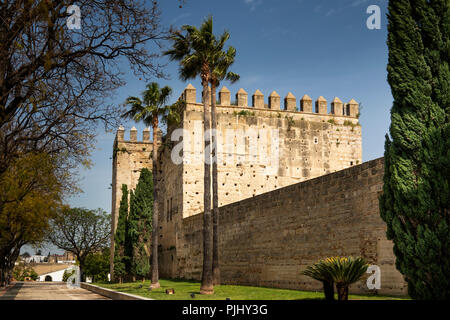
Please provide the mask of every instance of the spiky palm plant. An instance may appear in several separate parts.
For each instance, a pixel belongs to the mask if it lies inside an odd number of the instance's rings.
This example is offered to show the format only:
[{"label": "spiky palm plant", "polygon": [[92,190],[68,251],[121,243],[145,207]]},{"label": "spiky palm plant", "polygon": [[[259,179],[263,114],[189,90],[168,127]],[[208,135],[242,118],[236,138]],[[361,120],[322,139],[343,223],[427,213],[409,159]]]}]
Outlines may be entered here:
[{"label": "spiky palm plant", "polygon": [[366,273],[368,266],[367,262],[363,258],[359,257],[333,257],[325,260],[329,275],[330,275],[336,285],[338,296],[338,300],[348,300],[348,289],[351,284],[357,281]]},{"label": "spiky palm plant", "polygon": [[335,283],[338,295],[338,300],[348,300],[348,287],[353,283],[357,281],[366,273],[368,266],[367,262],[361,257],[332,257],[320,261],[309,267],[301,273],[322,282],[323,281],[325,297],[328,300],[334,300],[334,285]]},{"label": "spiky palm plant", "polygon": [[311,266],[308,266],[302,273],[302,274],[310,277],[323,283],[324,293],[326,300],[334,300],[334,283],[332,278],[329,272],[328,266],[324,260],[320,260],[320,261]]}]

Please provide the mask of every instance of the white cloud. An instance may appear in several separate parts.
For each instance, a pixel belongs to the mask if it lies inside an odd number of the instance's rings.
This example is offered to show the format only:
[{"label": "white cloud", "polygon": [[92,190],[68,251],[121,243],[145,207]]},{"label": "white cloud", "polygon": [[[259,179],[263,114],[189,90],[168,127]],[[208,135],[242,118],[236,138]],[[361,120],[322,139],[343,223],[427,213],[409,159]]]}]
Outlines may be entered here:
[{"label": "white cloud", "polygon": [[262,82],[262,81],[264,78],[260,75],[250,75],[252,76],[245,77],[241,82],[243,86],[248,86],[256,84]]},{"label": "white cloud", "polygon": [[335,12],[336,14],[336,10],[332,8],[328,10],[325,15],[326,16],[328,17],[334,14]]},{"label": "white cloud", "polygon": [[250,11],[254,11],[259,6],[263,3],[263,0],[244,0],[244,3],[248,6],[250,7]]},{"label": "white cloud", "polygon": [[191,16],[191,13],[182,13],[171,20],[171,23],[174,24],[180,20],[181,20],[190,16]]},{"label": "white cloud", "polygon": [[352,7],[355,7],[368,2],[370,0],[354,0],[351,4]]}]

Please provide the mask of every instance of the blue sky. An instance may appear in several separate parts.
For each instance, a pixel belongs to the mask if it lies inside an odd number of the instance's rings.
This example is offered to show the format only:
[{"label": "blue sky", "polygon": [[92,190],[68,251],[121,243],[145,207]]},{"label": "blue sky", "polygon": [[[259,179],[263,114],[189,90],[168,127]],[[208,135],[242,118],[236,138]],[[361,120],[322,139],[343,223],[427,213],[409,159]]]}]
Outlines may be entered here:
[{"label": "blue sky", "polygon": [[[232,70],[240,74],[241,80],[233,85],[225,84],[233,94],[242,86],[250,95],[257,89],[262,90],[266,100],[271,91],[275,90],[283,97],[290,91],[299,99],[306,93],[315,100],[322,94],[329,102],[336,96],[346,103],[352,98],[362,104],[361,121],[363,137],[363,160],[367,161],[384,155],[384,137],[388,130],[390,121],[389,113],[392,103],[391,90],[386,80],[387,48],[386,42],[387,30],[386,25],[387,1],[373,0],[292,0],[286,1],[264,0],[188,0],[180,9],[178,0],[165,0],[161,2],[162,24],[178,26],[189,24],[199,26],[206,16],[213,14],[215,34],[221,34],[226,28],[232,35],[228,43],[236,48],[237,54]],[[69,203],[73,206],[92,208],[102,208],[109,212],[111,205],[111,193],[110,187],[112,172],[111,156],[114,133],[105,133],[100,127],[96,148],[92,153],[93,166],[90,170],[80,169],[80,185],[84,192],[70,199]],[[146,83],[132,74],[126,74],[127,84],[115,93],[113,103],[121,104],[130,95],[140,95]],[[168,85],[173,89],[172,102],[177,99],[187,84],[178,79],[177,62],[167,64],[166,72],[171,76],[170,80],[155,79],[161,86]],[[381,30],[369,30],[366,26],[366,21],[369,16],[366,12],[367,7],[374,4],[381,6]],[[140,140],[144,125],[136,124]],[[191,81],[196,88],[200,88],[200,79]],[[127,131],[135,124],[124,122]],[[124,64],[122,69],[129,70],[128,66]],[[196,98],[200,101],[200,90]],[[160,62],[168,62],[166,58]]]}]

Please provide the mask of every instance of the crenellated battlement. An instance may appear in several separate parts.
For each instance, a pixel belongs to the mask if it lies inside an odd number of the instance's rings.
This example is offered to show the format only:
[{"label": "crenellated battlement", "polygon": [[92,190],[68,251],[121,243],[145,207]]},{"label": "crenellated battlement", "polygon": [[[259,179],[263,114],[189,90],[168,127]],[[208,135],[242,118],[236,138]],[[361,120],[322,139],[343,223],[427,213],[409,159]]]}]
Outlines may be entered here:
[{"label": "crenellated battlement", "polygon": [[[235,95],[235,102],[231,103],[231,93],[229,89],[224,86],[218,93],[218,103],[217,107],[231,107],[252,108],[260,110],[277,111],[284,111],[296,113],[303,113],[338,116],[353,118],[359,118],[359,104],[353,99],[344,104],[337,96],[331,101],[331,112],[328,114],[328,104],[326,99],[321,96],[315,101],[315,108],[313,108],[313,101],[306,93],[297,104],[297,99],[292,92],[288,92],[284,99],[283,105],[281,105],[281,100],[279,95],[276,91],[272,91],[268,98],[268,105],[264,101],[264,95],[260,90],[256,90],[252,96],[252,106],[248,105],[248,94],[243,88],[239,89]],[[188,104],[202,104],[196,101],[196,88],[190,83],[185,89],[180,98]]]},{"label": "crenellated battlement", "polygon": [[[132,143],[137,143],[152,144],[153,142],[150,138],[150,128],[145,128],[142,132],[142,140],[138,140],[138,131],[134,126],[130,129],[129,134],[129,138],[127,141],[125,138],[125,128],[121,125],[117,130],[115,139],[117,142]],[[158,141],[161,142],[161,137],[162,135],[161,130],[158,135]]]}]

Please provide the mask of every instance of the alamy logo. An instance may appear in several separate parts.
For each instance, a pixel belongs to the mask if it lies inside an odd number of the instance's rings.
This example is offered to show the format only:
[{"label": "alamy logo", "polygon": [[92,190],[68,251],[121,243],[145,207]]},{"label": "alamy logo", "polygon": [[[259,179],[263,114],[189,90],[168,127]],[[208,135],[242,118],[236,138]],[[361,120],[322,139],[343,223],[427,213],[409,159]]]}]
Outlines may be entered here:
[{"label": "alamy logo", "polygon": [[377,290],[381,288],[381,269],[376,265],[370,265],[367,270],[368,271],[366,272],[371,274],[368,278],[366,283],[369,290],[373,290],[375,289]]},{"label": "alamy logo", "polygon": [[67,9],[67,13],[71,15],[67,18],[66,24],[69,30],[77,29],[77,30],[81,29],[81,12],[80,8],[76,5],[70,5]]},{"label": "alamy logo", "polygon": [[75,265],[70,268],[66,270],[68,271],[72,271],[72,275],[66,280],[66,285],[68,289],[72,289],[79,288],[80,286],[80,271],[79,266],[78,266]]},{"label": "alamy logo", "polygon": [[[207,153],[213,152],[217,155],[209,161],[208,157],[206,160],[210,164],[215,161],[219,164],[224,165],[239,165],[248,164],[259,165],[265,170],[265,174],[270,175],[277,174],[279,167],[280,150],[279,149],[279,129],[256,129],[250,128],[245,130],[241,129],[227,129],[223,132],[213,130],[207,131],[206,137],[210,135],[213,139],[217,139],[217,150],[213,150],[213,145],[207,140],[206,149]],[[191,132],[185,129],[178,129],[174,130],[171,136],[171,141],[178,142],[173,148],[171,154],[172,162],[177,165],[182,164],[203,164],[205,160],[203,150],[204,142],[202,121],[196,120],[194,123],[194,130]]]},{"label": "alamy logo", "polygon": [[366,13],[370,15],[366,21],[366,25],[369,30],[380,29],[381,29],[381,10],[379,6],[377,5],[371,5],[367,8]]}]

